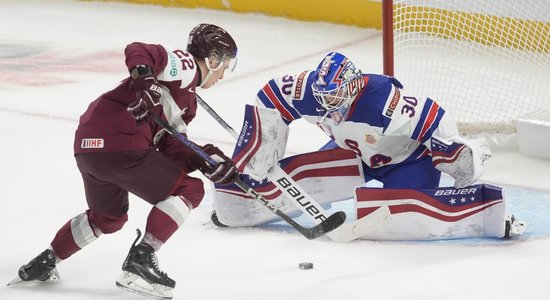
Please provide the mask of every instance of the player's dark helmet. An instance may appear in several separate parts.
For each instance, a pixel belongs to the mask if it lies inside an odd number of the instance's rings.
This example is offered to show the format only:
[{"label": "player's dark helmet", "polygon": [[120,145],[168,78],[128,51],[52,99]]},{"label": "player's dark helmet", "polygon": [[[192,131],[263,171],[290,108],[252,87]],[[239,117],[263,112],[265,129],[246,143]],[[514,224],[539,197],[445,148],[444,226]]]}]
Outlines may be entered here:
[{"label": "player's dark helmet", "polygon": [[343,54],[336,52],[331,52],[325,56],[315,71],[314,76],[314,81],[311,86],[314,97],[326,111],[335,111],[345,106],[349,106],[356,96],[364,86],[364,82],[361,71]]},{"label": "player's dark helmet", "polygon": [[220,27],[212,24],[199,24],[190,31],[187,47],[187,51],[197,58],[202,59],[210,59],[214,58],[222,61],[228,59],[232,60],[236,58],[237,54],[237,46],[234,40],[229,33]]}]

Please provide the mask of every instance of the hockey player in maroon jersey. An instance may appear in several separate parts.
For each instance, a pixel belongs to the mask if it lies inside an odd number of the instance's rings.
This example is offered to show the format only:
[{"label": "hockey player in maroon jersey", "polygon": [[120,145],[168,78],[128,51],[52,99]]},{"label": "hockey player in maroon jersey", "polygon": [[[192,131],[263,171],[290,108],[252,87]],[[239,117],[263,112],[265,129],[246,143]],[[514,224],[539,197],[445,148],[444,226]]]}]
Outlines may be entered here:
[{"label": "hockey player in maroon jersey", "polygon": [[[187,175],[198,169],[212,181],[218,183],[230,183],[239,175],[233,162],[216,147],[210,144],[203,146],[204,150],[220,163],[215,167],[211,167],[201,158],[176,140],[152,120],[152,116],[161,117],[180,132],[185,134],[196,113],[195,87],[210,88],[223,77],[226,70],[232,70],[236,64],[237,46],[232,37],[220,27],[210,24],[200,24],[190,32],[187,49],[169,49],[159,45],[140,43],[130,43],[125,50],[125,61],[130,73],[116,88],[105,93],[90,104],[87,110],[81,117],[75,137],[74,149],[76,161],[83,178],[88,209],[70,220],[59,229],[48,249],[19,269],[18,277],[12,282],[45,281],[59,278],[56,269],[56,264],[68,258],[104,234],[113,233],[121,229],[127,220],[128,202],[128,192],[133,193],[152,205],[142,240],[140,230],[122,267],[123,273],[117,281],[118,287],[155,298],[170,299],[176,282],[159,269],[155,254],[187,218],[193,208],[199,205],[204,195],[203,181]],[[140,285],[135,282],[140,278],[148,285]]]}]

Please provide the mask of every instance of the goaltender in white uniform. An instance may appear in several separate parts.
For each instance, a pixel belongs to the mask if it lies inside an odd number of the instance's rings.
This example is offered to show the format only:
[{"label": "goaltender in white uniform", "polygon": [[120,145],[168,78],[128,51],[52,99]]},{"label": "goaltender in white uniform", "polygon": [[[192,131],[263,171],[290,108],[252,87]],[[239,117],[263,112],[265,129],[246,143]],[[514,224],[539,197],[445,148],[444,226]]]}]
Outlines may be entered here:
[{"label": "goaltender in white uniform", "polygon": [[[421,240],[490,237],[500,238],[523,233],[527,223],[520,222],[512,215],[506,212],[504,195],[499,187],[483,184],[474,184],[481,174],[483,161],[491,156],[486,139],[470,140],[460,137],[454,119],[436,102],[430,98],[422,99],[407,94],[398,80],[388,76],[362,73],[346,56],[332,51],[325,56],[315,71],[305,71],[296,76],[287,75],[270,80],[257,94],[257,106],[246,105],[244,123],[232,157],[247,182],[282,211],[290,215],[300,213],[299,205],[307,206],[307,199],[299,197],[292,199],[280,190],[286,183],[272,184],[273,166],[277,164],[287,173],[314,199],[325,207],[333,202],[355,198],[356,219],[366,216],[380,207],[389,207],[392,217],[359,238],[378,240]],[[213,222],[221,226],[254,226],[279,220],[274,215],[233,185],[215,184]],[[300,118],[320,127],[332,140],[319,151],[284,158],[289,124]],[[454,187],[439,187],[441,171],[455,178]],[[382,183],[383,188],[366,187],[366,183],[374,179]]]}]

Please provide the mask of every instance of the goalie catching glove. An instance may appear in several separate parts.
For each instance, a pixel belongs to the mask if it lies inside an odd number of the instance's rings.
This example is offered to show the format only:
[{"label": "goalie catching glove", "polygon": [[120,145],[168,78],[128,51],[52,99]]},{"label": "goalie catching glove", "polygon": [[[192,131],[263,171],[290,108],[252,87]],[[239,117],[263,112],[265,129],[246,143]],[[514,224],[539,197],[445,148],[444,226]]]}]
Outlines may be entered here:
[{"label": "goalie catching glove", "polygon": [[473,184],[481,176],[484,161],[491,157],[491,152],[487,140],[483,138],[468,140],[460,137],[456,137],[449,141],[432,137],[431,141],[432,161],[435,168],[442,172],[447,173],[455,179],[454,187],[458,188],[462,188]]},{"label": "goalie catching glove", "polygon": [[234,182],[238,177],[239,173],[235,165],[231,159],[225,155],[220,149],[215,146],[211,144],[207,144],[201,148],[216,161],[219,163],[214,166],[210,166],[205,160],[200,157],[195,157],[195,164],[202,173],[214,183],[224,184],[228,184]]}]

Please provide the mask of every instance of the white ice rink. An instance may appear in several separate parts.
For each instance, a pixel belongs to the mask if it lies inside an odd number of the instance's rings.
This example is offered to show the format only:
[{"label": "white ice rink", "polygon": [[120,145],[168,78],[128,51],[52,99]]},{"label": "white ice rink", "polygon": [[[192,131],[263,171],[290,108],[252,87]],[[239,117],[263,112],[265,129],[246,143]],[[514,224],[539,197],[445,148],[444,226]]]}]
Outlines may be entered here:
[{"label": "white ice rink", "polygon": [[[184,46],[190,29],[203,21],[226,27],[239,45],[239,62],[236,70],[214,88],[200,93],[233,127],[240,128],[244,103],[252,103],[258,89],[273,76],[314,68],[327,51],[337,50],[347,54],[366,72],[381,73],[381,35],[379,31],[320,23],[308,23],[255,15],[149,6],[57,0],[0,0],[0,188],[0,300],[48,299],[52,300],[147,299],[115,288],[115,281],[138,227],[143,229],[150,205],[132,196],[128,224],[118,233],[104,236],[58,266],[62,281],[49,284],[8,288],[3,285],[16,276],[18,268],[47,247],[59,227],[86,208],[81,178],[73,158],[73,135],[78,119],[90,102],[127,75],[122,52],[126,44],[135,41]],[[240,300],[457,299],[550,299],[550,162],[511,153],[496,153],[487,165],[482,181],[505,186],[509,210],[531,224],[524,237],[509,243],[493,239],[406,243],[358,241],[339,245],[324,238],[308,241],[283,223],[249,229],[220,229],[208,224],[212,198],[208,191],[202,204],[159,253],[161,268],[177,281],[173,299],[200,300]],[[227,152],[232,152],[232,138],[200,108],[197,117],[190,125],[190,138],[200,143],[214,142]],[[327,141],[322,131],[298,121],[291,131],[287,155],[314,150]],[[299,271],[298,263],[314,262],[314,270]],[[351,203],[344,203],[340,208],[350,211]]]}]

